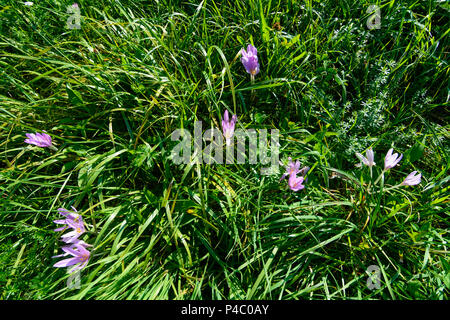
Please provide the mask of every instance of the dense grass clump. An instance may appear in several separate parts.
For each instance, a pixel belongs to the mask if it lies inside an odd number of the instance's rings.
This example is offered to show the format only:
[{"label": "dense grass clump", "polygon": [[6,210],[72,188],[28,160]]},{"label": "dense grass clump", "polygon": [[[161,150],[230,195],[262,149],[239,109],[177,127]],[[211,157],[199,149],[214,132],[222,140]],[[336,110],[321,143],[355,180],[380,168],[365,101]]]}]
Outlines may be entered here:
[{"label": "dense grass clump", "polygon": [[[78,0],[81,16],[81,29],[70,29],[66,27],[71,1],[36,0],[31,7],[14,0],[3,0],[0,6],[0,290],[1,299],[447,299],[450,286],[448,189],[449,145],[449,5],[440,1],[350,1],[268,1],[215,1]],[[238,116],[237,129],[280,129],[280,159],[285,165],[289,157],[310,167],[304,189],[293,193],[280,178],[285,169],[276,175],[261,175],[262,164],[173,164],[171,133],[181,127],[193,133],[195,121],[202,121],[204,130],[220,126],[225,109]],[[62,243],[52,220],[60,219],[57,209],[75,207],[85,220],[87,231],[79,238],[92,245],[90,261],[82,271],[80,289],[70,289],[65,285],[70,274],[54,265]],[[252,82],[237,53],[251,42],[258,50],[260,71]],[[25,144],[26,133],[45,132],[51,136],[57,151]],[[404,156],[399,164],[383,174],[384,158],[390,147]],[[375,3],[381,11],[381,28],[368,29],[366,23],[372,13],[366,10]],[[367,287],[368,266],[379,266],[381,285],[373,290]],[[375,167],[360,166],[356,154],[371,148],[375,151]],[[423,174],[420,185],[398,186],[412,170]]]}]

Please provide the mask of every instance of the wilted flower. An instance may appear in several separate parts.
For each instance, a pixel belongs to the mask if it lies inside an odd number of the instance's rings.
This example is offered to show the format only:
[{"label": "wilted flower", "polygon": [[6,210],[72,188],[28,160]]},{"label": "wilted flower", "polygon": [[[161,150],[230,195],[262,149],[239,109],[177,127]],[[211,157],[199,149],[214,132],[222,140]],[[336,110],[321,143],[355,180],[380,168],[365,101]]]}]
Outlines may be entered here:
[{"label": "wilted flower", "polygon": [[373,148],[369,148],[366,152],[366,154],[367,158],[362,155],[363,154],[357,153],[356,152],[356,156],[366,165],[370,167],[375,165],[376,164],[374,161],[374,153],[372,149]]},{"label": "wilted flower", "polygon": [[66,253],[65,254],[53,257],[58,257],[72,254],[73,258],[64,259],[54,264],[54,267],[65,267],[69,266],[76,265],[71,271],[72,272],[79,270],[85,267],[88,263],[90,256],[90,252],[85,248],[86,244],[79,242],[71,244],[72,245],[63,247],[62,246],[62,250]]},{"label": "wilted flower", "polygon": [[229,119],[229,115],[228,110],[225,110],[225,112],[222,120],[222,124],[223,134],[226,140],[226,142],[227,146],[231,144],[231,139],[234,133],[235,127],[235,125],[237,121],[237,116],[233,115],[231,120]]},{"label": "wilted flower", "polygon": [[417,174],[417,171],[413,171],[407,176],[401,184],[402,185],[412,186],[415,185],[419,184],[421,181],[421,173]]},{"label": "wilted flower", "polygon": [[392,154],[393,150],[393,148],[391,148],[386,155],[385,160],[385,166],[384,170],[387,170],[394,167],[395,166],[399,163],[403,156],[403,154],[402,153],[399,157],[397,153]]},{"label": "wilted flower", "polygon": [[291,190],[296,191],[303,189],[305,186],[302,184],[304,180],[303,176],[297,177],[296,174],[291,174],[289,177],[288,181],[288,185]]},{"label": "wilted flower", "polygon": [[247,72],[253,77],[258,74],[260,70],[258,60],[257,53],[257,49],[253,45],[249,44],[246,51],[243,49],[241,49],[241,55],[242,53],[241,61],[243,64]]},{"label": "wilted flower", "polygon": [[[305,176],[308,172],[310,169],[310,167],[306,166],[304,167],[303,168],[299,170],[298,174],[302,176],[302,177],[306,177]],[[304,178],[304,182],[306,183],[308,179],[309,178]]]},{"label": "wilted flower", "polygon": [[28,139],[25,139],[24,143],[32,144],[41,147],[45,147],[54,148],[52,144],[52,140],[51,138],[48,134],[44,133],[39,133],[33,134],[31,133],[27,133],[26,135]]}]

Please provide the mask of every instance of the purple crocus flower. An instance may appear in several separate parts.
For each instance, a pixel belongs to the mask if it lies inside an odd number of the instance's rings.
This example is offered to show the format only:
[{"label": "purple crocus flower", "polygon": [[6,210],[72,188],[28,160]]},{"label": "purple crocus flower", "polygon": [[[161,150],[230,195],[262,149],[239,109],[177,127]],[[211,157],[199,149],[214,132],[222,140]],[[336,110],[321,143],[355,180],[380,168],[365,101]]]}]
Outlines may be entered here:
[{"label": "purple crocus flower", "polygon": [[[286,171],[283,175],[280,180],[280,182],[288,176],[289,176],[290,181],[295,184],[295,182],[298,182],[297,173],[303,179],[300,183],[300,184],[307,181],[307,177],[305,180],[305,176],[310,169],[311,168],[306,166],[301,169],[300,168],[300,161],[298,160],[294,162],[292,161],[291,157],[288,158],[289,162],[286,167]],[[303,188],[304,188],[304,184],[302,186],[299,190]],[[288,184],[291,188],[291,186],[288,181]],[[291,178],[291,177],[295,177],[296,178]],[[298,190],[293,190],[296,191]]]},{"label": "purple crocus flower", "polygon": [[366,157],[365,157],[361,154],[360,153],[356,153],[356,156],[366,165],[370,167],[374,166],[376,164],[374,161],[374,153],[372,149],[373,148],[369,148],[366,152],[367,159]]},{"label": "purple crocus flower", "polygon": [[63,231],[67,229],[68,225],[68,221],[75,221],[75,222],[79,221],[81,215],[77,214],[77,210],[72,206],[71,208],[72,208],[74,212],[71,212],[64,208],[59,208],[57,212],[66,218],[52,221],[57,224],[62,224],[67,225],[58,228],[54,230],[56,232]]},{"label": "purple crocus flower", "polygon": [[27,138],[24,142],[30,144],[37,145],[35,146],[43,147],[54,148],[52,144],[52,140],[50,136],[48,134],[44,133],[38,133],[34,134],[32,133],[28,133],[26,134]]},{"label": "purple crocus flower", "polygon": [[85,267],[89,260],[90,256],[90,252],[86,249],[84,244],[78,242],[68,246],[62,247],[62,249],[65,253],[65,254],[54,257],[58,257],[68,255],[72,255],[72,258],[65,259],[58,262],[54,264],[54,267],[66,267],[76,265],[71,271],[72,272],[79,270]]},{"label": "purple crocus flower", "polygon": [[286,171],[281,178],[280,181],[284,179],[285,179],[286,176],[299,173],[300,169],[300,165],[301,165],[299,160],[295,161],[295,164],[292,160],[290,156],[289,159],[288,157],[289,162],[286,168]]},{"label": "purple crocus flower", "polygon": [[[83,248],[87,249],[89,247],[93,247],[92,245],[88,244],[82,240],[76,239],[74,239],[69,242],[69,246],[72,245],[74,245],[73,246],[77,244],[83,246]],[[56,258],[63,257],[69,255],[69,253],[65,252],[65,253],[58,255],[52,256],[52,258]]]},{"label": "purple crocus flower", "polygon": [[83,234],[86,230],[84,224],[84,222],[81,215],[79,215],[74,207],[71,208],[75,211],[71,212],[63,208],[59,208],[57,211],[67,219],[55,220],[52,222],[59,224],[66,225],[61,227],[54,230],[55,232],[61,231],[65,231],[69,227],[73,230],[65,234],[61,237],[64,242],[69,243],[73,242],[78,239],[79,236]]},{"label": "purple crocus flower", "polygon": [[385,166],[384,170],[387,170],[392,168],[398,164],[402,158],[403,156],[403,154],[402,153],[399,157],[397,153],[392,154],[393,152],[393,148],[391,148],[386,155],[385,160]]},{"label": "purple crocus flower", "polygon": [[76,220],[67,220],[67,225],[73,229],[69,232],[61,236],[61,238],[64,242],[68,243],[74,240],[74,239],[78,239],[79,236],[86,232],[86,231],[83,220],[81,216]]},{"label": "purple crocus flower", "polygon": [[421,181],[421,173],[417,174],[417,171],[413,171],[407,176],[401,184],[402,185],[411,186],[419,184]]},{"label": "purple crocus flower", "polygon": [[303,176],[297,177],[296,174],[290,174],[288,181],[288,185],[291,190],[296,192],[304,188],[305,186],[302,184],[304,180]]},{"label": "purple crocus flower", "polygon": [[237,121],[237,115],[233,115],[230,121],[229,116],[228,110],[225,110],[225,112],[222,120],[222,124],[223,134],[226,140],[226,142],[227,146],[231,144],[231,139],[234,133],[235,127],[235,125]]},{"label": "purple crocus flower", "polygon": [[253,77],[258,74],[260,70],[258,60],[257,53],[257,49],[253,45],[249,44],[246,51],[243,49],[241,49],[241,55],[242,53],[241,61],[243,64],[247,72]]}]

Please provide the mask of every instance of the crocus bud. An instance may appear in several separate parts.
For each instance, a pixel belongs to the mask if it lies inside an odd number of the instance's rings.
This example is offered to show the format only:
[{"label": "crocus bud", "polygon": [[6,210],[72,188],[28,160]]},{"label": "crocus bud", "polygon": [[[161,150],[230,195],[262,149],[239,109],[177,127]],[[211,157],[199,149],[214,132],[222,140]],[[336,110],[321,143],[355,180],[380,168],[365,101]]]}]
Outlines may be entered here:
[{"label": "crocus bud", "polygon": [[375,165],[376,164],[374,161],[374,153],[372,149],[373,148],[369,148],[366,152],[367,159],[366,157],[365,157],[361,154],[360,153],[356,153],[356,155],[363,163],[364,164],[370,167]]},{"label": "crocus bud", "polygon": [[243,64],[247,72],[252,76],[254,76],[258,74],[260,70],[258,60],[257,53],[257,49],[253,45],[249,44],[246,51],[243,49],[241,49],[241,55],[242,53],[241,61]]},{"label": "crocus bud", "polygon": [[229,116],[228,110],[225,110],[225,112],[222,120],[222,124],[223,134],[226,140],[226,142],[227,146],[231,144],[231,139],[234,133],[235,127],[235,125],[237,121],[237,115],[233,115],[230,121]]},{"label": "crocus bud", "polygon": [[392,168],[398,164],[402,158],[403,156],[403,154],[402,153],[399,157],[397,153],[392,154],[393,150],[393,148],[391,148],[386,155],[385,160],[385,169],[383,170],[387,170]]},{"label": "crocus bud", "polygon": [[410,186],[416,185],[420,183],[421,181],[421,173],[417,174],[417,171],[413,171],[407,176],[401,184],[401,185]]},{"label": "crocus bud", "polygon": [[34,134],[30,133],[27,133],[26,135],[28,139],[25,139],[24,143],[32,144],[37,146],[42,147],[54,148],[52,144],[52,140],[50,136],[48,134],[44,133],[38,133]]}]

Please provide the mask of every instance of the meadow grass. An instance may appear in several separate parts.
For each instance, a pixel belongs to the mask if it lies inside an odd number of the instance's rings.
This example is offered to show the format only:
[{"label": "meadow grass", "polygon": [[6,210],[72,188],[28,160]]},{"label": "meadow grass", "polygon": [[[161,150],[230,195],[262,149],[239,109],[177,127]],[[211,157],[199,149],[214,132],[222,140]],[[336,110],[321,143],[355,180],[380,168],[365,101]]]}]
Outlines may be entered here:
[{"label": "meadow grass", "polygon": [[[450,286],[448,187],[449,26],[450,5],[439,1],[262,0],[202,1],[78,0],[82,16],[80,29],[67,29],[69,0],[37,1],[26,7],[21,1],[1,0],[0,15],[0,299],[447,299]],[[204,128],[219,127],[225,109],[238,116],[237,128],[280,129],[280,157],[285,163],[290,156],[311,167],[305,189],[293,193],[279,175],[261,175],[259,164],[199,164],[175,165],[169,157],[174,144],[169,137],[177,127],[193,131],[194,121],[203,121]],[[67,289],[68,272],[54,266],[52,256],[61,253],[60,233],[54,232],[57,209],[75,207],[85,220],[88,231],[81,239],[94,246],[88,266],[81,271],[81,288]],[[375,152],[374,178],[380,174],[386,153],[391,147],[404,155],[401,163],[386,174],[382,185],[369,189],[370,174],[367,167],[358,168],[356,153],[371,147]],[[261,70],[252,83],[236,53],[250,43],[257,47]],[[25,133],[44,131],[51,135],[58,151],[26,145]],[[369,29],[366,24],[370,4],[377,4],[381,11],[381,29]],[[387,185],[398,185],[413,169],[423,173],[420,185],[389,189]],[[367,287],[367,268],[372,265],[380,267],[381,288],[372,290]]]}]

